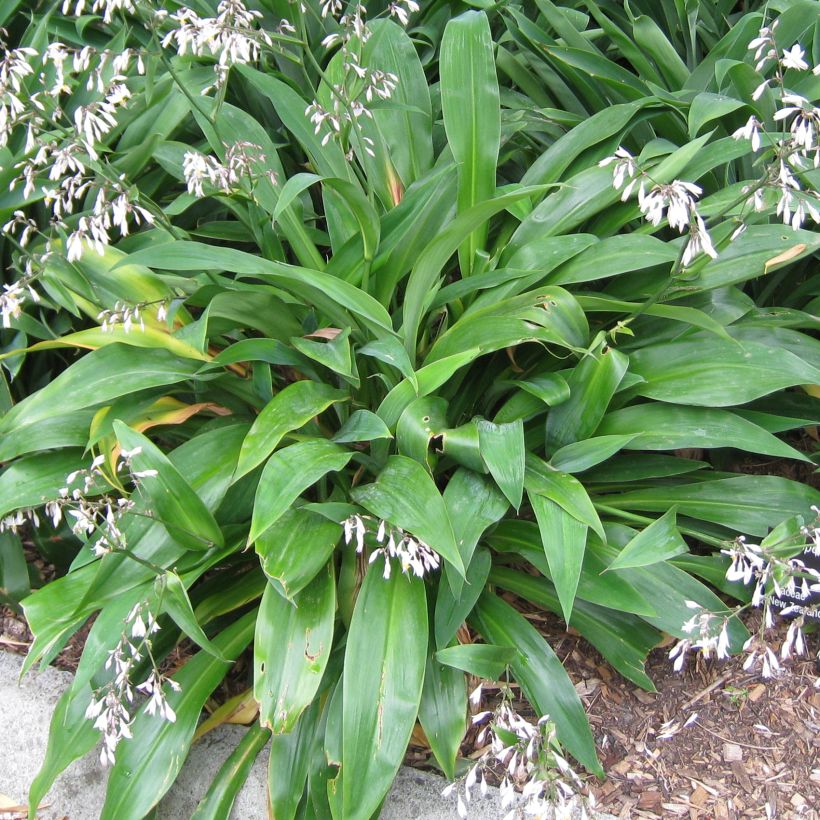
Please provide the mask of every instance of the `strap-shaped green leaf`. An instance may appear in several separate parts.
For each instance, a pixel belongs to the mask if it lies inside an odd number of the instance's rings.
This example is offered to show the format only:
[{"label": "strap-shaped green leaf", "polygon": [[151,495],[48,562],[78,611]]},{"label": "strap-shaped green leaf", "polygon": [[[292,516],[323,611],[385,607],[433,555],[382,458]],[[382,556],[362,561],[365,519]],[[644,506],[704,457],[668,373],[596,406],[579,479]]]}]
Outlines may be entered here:
[{"label": "strap-shaped green leaf", "polygon": [[396,455],[390,457],[375,483],[354,489],[351,494],[354,500],[374,515],[406,530],[427,544],[442,556],[460,576],[464,577],[464,567],[455,539],[444,501],[429,473],[416,461],[405,456]]},{"label": "strap-shaped green leaf", "polygon": [[313,439],[288,446],[271,456],[264,468],[257,488],[248,542],[252,543],[278,520],[286,512],[301,493],[329,472],[342,470],[352,457],[353,452],[325,439]]},{"label": "strap-shaped green leaf", "polygon": [[0,419],[0,434],[5,435],[18,427],[106,402],[124,395],[147,389],[183,382],[193,377],[201,362],[178,358],[165,350],[133,347],[114,343],[88,353],[43,387],[17,404]]},{"label": "strap-shaped green leaf", "polygon": [[475,643],[470,644],[460,644],[442,649],[435,653],[435,657],[438,662],[479,677],[491,680],[497,680],[516,657],[517,651],[514,647]]},{"label": "strap-shaped green leaf", "polygon": [[347,398],[345,392],[319,382],[300,380],[288,385],[274,396],[257,417],[243,442],[234,479],[240,478],[266,459],[277,447],[286,433],[298,429],[332,405]]},{"label": "strap-shaped green leaf", "polygon": [[538,494],[530,493],[529,499],[537,520],[543,547],[549,566],[551,576],[561,602],[562,612],[565,620],[569,625],[582,568],[586,545],[588,526],[575,518],[555,502]]},{"label": "strap-shaped green leaf", "polygon": [[607,569],[612,570],[650,565],[676,556],[688,551],[688,547],[676,527],[676,508],[673,507],[635,536],[621,551]]},{"label": "strap-shaped green leaf", "polygon": [[568,378],[570,396],[567,401],[549,411],[546,426],[546,452],[551,454],[561,447],[589,437],[597,428],[627,369],[629,361],[625,355],[600,343],[580,360]]},{"label": "strap-shaped green leaf", "polygon": [[504,424],[496,424],[482,419],[477,423],[479,434],[481,456],[499,488],[516,510],[520,507],[523,494],[526,455],[523,425],[522,419]]},{"label": "strap-shaped green leaf", "polygon": [[[442,39],[440,58],[441,96],[442,111],[448,142],[459,168],[458,208],[461,212],[493,196],[496,185],[496,171],[501,133],[500,99],[493,52],[493,41],[486,13],[479,11],[468,11],[448,22]],[[483,248],[487,234],[486,222],[474,230],[458,250],[463,277],[471,274],[476,251]]]},{"label": "strap-shaped green leaf", "polygon": [[277,734],[290,732],[303,712],[312,701],[321,682],[332,649],[336,600],[333,567],[329,565],[290,602],[269,583],[263,596],[256,625],[254,645],[254,696],[259,703],[261,723]]},{"label": "strap-shaped green leaf", "polygon": [[158,447],[145,436],[120,421],[114,421],[114,431],[124,450],[137,451],[130,459],[134,472],[155,471],[157,474],[138,479],[140,490],[147,496],[156,516],[178,542],[190,549],[205,550],[214,545],[223,546],[223,535],[211,512],[183,476]]},{"label": "strap-shaped green leaf", "polygon": [[511,663],[514,675],[527,698],[540,715],[549,715],[555,723],[558,737],[571,754],[593,773],[603,776],[603,770],[598,760],[592,735],[583,706],[560,660],[545,640],[516,610],[492,593],[486,591],[479,601],[472,620],[478,630],[490,642],[518,649],[518,653]]},{"label": "strap-shaped green leaf", "polygon": [[270,730],[257,723],[251,725],[226,760],[210,784],[206,793],[191,816],[191,820],[219,820],[230,816],[233,805],[237,795],[249,776],[252,766],[262,748],[266,745],[270,737]]},{"label": "strap-shaped green leaf", "polygon": [[[427,609],[424,581],[394,571],[389,579],[383,579],[380,559],[368,571],[358,597],[347,639],[343,683],[342,741],[343,748],[341,778],[342,816],[347,820],[369,820],[384,798],[401,763],[416,719],[422,690],[428,642]],[[421,465],[410,462],[422,472]]]},{"label": "strap-shaped green leaf", "polygon": [[422,695],[419,707],[419,720],[435,757],[448,779],[454,779],[457,754],[466,732],[467,704],[466,678],[460,669],[442,664],[436,657],[435,653],[430,652],[427,659]]}]

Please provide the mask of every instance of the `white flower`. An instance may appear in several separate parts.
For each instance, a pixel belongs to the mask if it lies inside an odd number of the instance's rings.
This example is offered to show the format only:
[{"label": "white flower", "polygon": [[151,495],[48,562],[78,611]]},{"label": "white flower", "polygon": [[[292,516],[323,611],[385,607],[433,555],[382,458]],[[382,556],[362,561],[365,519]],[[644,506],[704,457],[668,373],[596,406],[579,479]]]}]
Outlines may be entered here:
[{"label": "white flower", "polygon": [[753,151],[757,152],[761,146],[761,141],[760,130],[761,124],[753,114],[747,121],[745,125],[733,132],[732,137],[737,140],[742,139],[750,139]]},{"label": "white flower", "polygon": [[682,258],[682,264],[685,268],[698,254],[704,253],[712,258],[716,258],[718,254],[713,245],[703,220],[698,213],[693,213],[693,218],[689,225],[690,229],[689,239],[684,250]]},{"label": "white flower", "polygon": [[799,44],[795,44],[791,49],[784,51],[780,62],[784,69],[807,70],[809,67],[804,59],[805,51],[801,48]]}]

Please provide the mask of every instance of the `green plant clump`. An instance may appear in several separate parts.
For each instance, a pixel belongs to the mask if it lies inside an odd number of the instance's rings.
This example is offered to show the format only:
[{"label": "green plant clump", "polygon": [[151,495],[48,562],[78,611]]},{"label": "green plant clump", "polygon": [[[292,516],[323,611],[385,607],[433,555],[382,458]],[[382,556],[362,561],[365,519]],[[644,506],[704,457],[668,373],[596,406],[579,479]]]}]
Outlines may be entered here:
[{"label": "green plant clump", "polygon": [[[269,792],[273,817],[366,819],[377,815],[419,721],[440,770],[453,779],[468,721],[468,677],[515,680],[537,715],[548,715],[561,747],[589,772],[603,774],[582,704],[551,646],[510,601],[551,609],[579,631],[626,678],[652,691],[643,662],[666,633],[677,638],[679,662],[688,650],[737,652],[750,638],[734,606],[781,592],[797,552],[820,495],[807,484],[744,467],[763,460],[807,477],[814,469],[798,432],[819,422],[818,233],[820,30],[817,0],[435,2],[222,1],[74,0],[25,3],[0,2],[5,54],[0,70],[0,215],[4,267],[0,441],[0,595],[22,609],[36,637],[25,666],[50,662],[80,628],[92,621],[73,684],[56,705],[45,762],[29,796],[33,812],[61,770],[99,745],[111,772],[101,818],[127,820],[148,815],[174,781],[195,738],[203,707],[238,691],[198,732],[257,705],[259,717],[205,794],[196,817],[225,817],[256,753],[270,747]],[[26,532],[60,573],[41,589],[22,552]],[[777,573],[758,556],[770,546],[780,556]],[[517,719],[504,712],[511,747]]]}]

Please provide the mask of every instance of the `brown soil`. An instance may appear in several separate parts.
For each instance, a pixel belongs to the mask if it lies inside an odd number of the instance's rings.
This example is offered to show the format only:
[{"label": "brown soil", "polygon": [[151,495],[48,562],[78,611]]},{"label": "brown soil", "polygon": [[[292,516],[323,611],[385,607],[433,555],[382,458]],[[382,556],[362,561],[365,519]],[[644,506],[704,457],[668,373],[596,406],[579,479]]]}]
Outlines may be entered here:
[{"label": "brown soil", "polygon": [[[820,643],[820,632],[807,635],[812,660],[793,660],[780,678],[765,680],[742,670],[743,656],[724,661],[704,661],[693,657],[681,673],[673,672],[666,645],[651,652],[646,667],[659,692],[649,694],[617,674],[585,640],[550,613],[522,612],[546,638],[562,660],[585,705],[607,778],[602,782],[590,776],[586,781],[599,809],[623,818],[679,818],[729,820],[770,818],[813,820],[820,818],[820,678],[816,658]],[[423,748],[411,749],[412,763],[423,766],[427,756]],[[673,736],[663,739],[658,736],[669,726]],[[785,635],[785,625],[781,623],[779,639]]]}]

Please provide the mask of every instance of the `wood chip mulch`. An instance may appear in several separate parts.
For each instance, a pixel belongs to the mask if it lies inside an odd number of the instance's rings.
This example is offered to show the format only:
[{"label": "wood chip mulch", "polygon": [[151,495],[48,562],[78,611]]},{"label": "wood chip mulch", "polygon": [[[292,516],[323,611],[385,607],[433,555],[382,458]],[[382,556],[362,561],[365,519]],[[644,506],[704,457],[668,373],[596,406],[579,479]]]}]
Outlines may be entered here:
[{"label": "wood chip mulch", "polygon": [[[651,652],[646,669],[659,691],[655,694],[644,691],[616,673],[586,641],[550,613],[524,613],[560,656],[585,705],[607,779],[587,778],[587,786],[596,799],[598,809],[622,818],[678,818],[729,820],[770,818],[820,820],[820,670],[816,659],[820,643],[820,632],[807,635],[812,660],[787,661],[787,672],[776,679],[763,680],[742,670],[743,656],[724,661],[702,661],[691,655],[682,673],[674,672],[668,657],[670,643]],[[660,737],[665,727],[671,727],[671,737]]]}]

